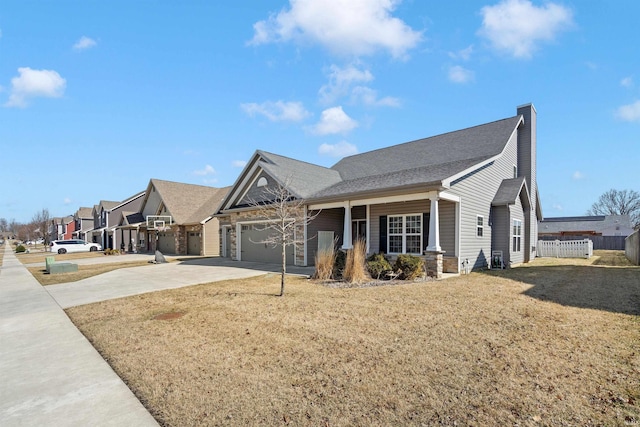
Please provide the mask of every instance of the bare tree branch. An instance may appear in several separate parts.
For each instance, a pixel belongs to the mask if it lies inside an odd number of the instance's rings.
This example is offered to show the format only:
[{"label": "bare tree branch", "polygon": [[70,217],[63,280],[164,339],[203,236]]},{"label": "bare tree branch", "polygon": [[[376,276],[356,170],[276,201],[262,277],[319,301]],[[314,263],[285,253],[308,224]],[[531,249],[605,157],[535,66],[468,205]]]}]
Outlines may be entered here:
[{"label": "bare tree branch", "polygon": [[250,199],[249,205],[255,208],[258,218],[265,223],[259,230],[267,232],[267,236],[259,241],[250,241],[257,244],[267,244],[273,248],[280,247],[282,259],[281,272],[281,287],[279,296],[284,296],[284,291],[286,268],[286,250],[288,246],[304,244],[305,240],[304,228],[317,217],[320,211],[311,213],[306,211],[306,200],[297,198],[288,190],[294,178],[290,177],[283,183],[265,187],[259,200]]},{"label": "bare tree branch", "polygon": [[633,225],[636,228],[640,227],[640,193],[633,190],[619,190],[611,189],[600,196],[597,202],[595,202],[587,212],[587,215],[629,215]]},{"label": "bare tree branch", "polygon": [[49,243],[49,239],[48,228],[51,217],[48,209],[44,208],[35,214],[32,218],[31,224],[34,234],[37,229],[44,241],[45,249]]}]

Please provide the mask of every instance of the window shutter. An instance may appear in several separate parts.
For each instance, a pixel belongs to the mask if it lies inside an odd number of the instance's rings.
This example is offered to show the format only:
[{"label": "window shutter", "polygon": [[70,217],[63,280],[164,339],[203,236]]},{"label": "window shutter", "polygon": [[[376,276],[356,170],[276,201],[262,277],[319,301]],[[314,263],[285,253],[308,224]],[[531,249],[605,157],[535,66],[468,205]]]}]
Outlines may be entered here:
[{"label": "window shutter", "polygon": [[429,241],[429,229],[430,217],[430,213],[423,213],[423,225],[422,223],[423,228],[422,230],[423,246],[422,251],[424,251],[428,245]]},{"label": "window shutter", "polygon": [[382,253],[387,253],[387,216],[380,216],[379,219],[379,223],[380,227],[379,232],[380,237],[379,242],[379,251]]}]

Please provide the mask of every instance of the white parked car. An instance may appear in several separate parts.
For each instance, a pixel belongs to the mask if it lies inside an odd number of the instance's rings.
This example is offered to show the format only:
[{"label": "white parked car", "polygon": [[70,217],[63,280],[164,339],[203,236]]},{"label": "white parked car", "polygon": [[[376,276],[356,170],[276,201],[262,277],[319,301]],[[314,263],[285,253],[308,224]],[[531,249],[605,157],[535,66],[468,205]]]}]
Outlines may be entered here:
[{"label": "white parked car", "polygon": [[69,240],[56,240],[51,242],[50,245],[51,252],[57,252],[58,254],[62,254],[74,252],[88,252],[101,251],[102,249],[101,245],[96,243],[90,243],[83,240],[75,239]]}]

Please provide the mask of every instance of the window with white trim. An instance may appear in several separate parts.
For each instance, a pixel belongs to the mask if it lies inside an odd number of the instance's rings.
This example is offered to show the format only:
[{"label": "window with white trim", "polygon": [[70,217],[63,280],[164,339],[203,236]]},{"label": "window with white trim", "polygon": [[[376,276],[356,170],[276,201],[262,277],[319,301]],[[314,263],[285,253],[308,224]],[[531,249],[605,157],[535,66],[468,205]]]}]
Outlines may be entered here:
[{"label": "window with white trim", "polygon": [[476,226],[476,236],[479,237],[483,237],[484,235],[484,216],[480,215],[477,215]]},{"label": "window with white trim", "polygon": [[394,254],[421,254],[422,242],[422,214],[412,214],[408,215],[402,215],[388,216],[388,252]]},{"label": "window with white trim", "polygon": [[512,247],[513,252],[520,252],[521,250],[521,236],[522,222],[523,221],[514,219],[513,222],[513,249]]}]

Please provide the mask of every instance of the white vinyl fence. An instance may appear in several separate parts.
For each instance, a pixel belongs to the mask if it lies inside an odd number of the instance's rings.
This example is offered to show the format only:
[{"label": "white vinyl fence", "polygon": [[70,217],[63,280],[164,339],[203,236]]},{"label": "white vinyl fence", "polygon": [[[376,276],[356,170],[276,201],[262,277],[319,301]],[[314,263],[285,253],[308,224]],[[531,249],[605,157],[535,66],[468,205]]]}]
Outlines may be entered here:
[{"label": "white vinyl fence", "polygon": [[588,239],[583,240],[565,241],[538,241],[537,252],[537,256],[542,257],[573,258],[585,258],[589,259],[593,254],[593,242]]}]

